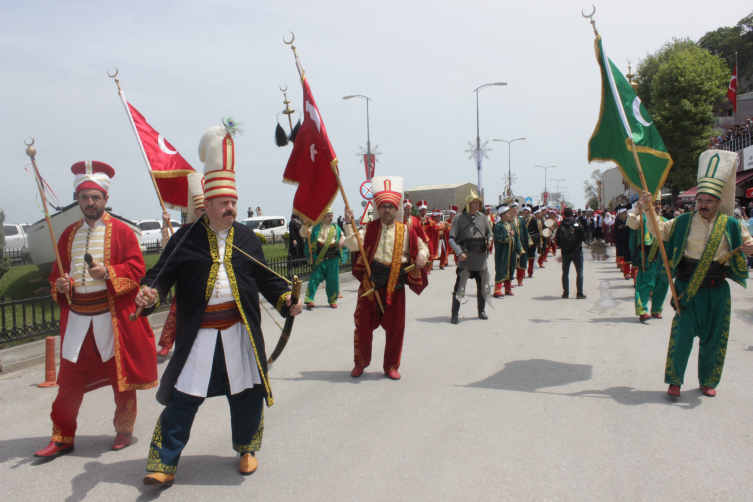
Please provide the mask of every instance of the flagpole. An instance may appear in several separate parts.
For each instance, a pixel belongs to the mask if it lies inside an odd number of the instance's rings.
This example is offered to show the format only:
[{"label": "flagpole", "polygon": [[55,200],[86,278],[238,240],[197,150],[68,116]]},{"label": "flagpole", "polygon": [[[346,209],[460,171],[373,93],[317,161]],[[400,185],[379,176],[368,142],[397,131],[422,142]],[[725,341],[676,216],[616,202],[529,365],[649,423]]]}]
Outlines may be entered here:
[{"label": "flagpole", "polygon": [[[162,198],[147,156],[140,137],[123,92],[117,77],[118,71],[116,67],[116,71],[115,75],[108,74],[109,77],[114,78],[116,84],[118,88],[118,92],[134,132],[146,165],[148,171],[161,206],[163,213],[167,211],[166,207]],[[175,232],[169,223],[168,228],[171,236]]]},{"label": "flagpole", "polygon": [[307,236],[307,240],[308,246],[310,253],[311,264],[313,265],[314,263],[313,251],[310,237],[311,237],[308,221],[304,221],[305,226],[306,228]]},{"label": "flagpole", "polygon": [[739,109],[738,105],[739,87],[738,63],[738,54],[736,51],[735,70],[735,104],[734,108],[735,114],[735,125],[739,124]]},{"label": "flagpole", "polygon": [[[30,157],[34,171],[38,187],[42,201],[45,218],[52,242],[60,277],[65,278],[64,272],[57,244],[57,240],[55,236],[48,210],[46,199],[42,182],[35,160],[36,150],[32,145],[34,144],[34,139],[32,138],[32,143],[27,145],[26,153]],[[65,293],[68,302],[71,302],[70,292]]]},{"label": "flagpole", "polygon": [[[351,223],[359,248],[360,255],[365,266],[368,277],[372,276],[369,262],[366,255],[361,237],[354,218],[352,218]],[[346,211],[350,209],[349,203],[342,184],[337,167],[336,158],[331,167],[337,181],[340,192],[344,200]],[[282,38],[285,44],[290,45],[295,57],[296,64],[299,74],[302,80],[305,73],[303,69],[295,47],[293,44],[295,37],[291,31],[292,38],[289,42]],[[378,291],[374,291],[374,295],[380,310],[384,313],[384,307]]]},{"label": "flagpole", "polygon": [[[648,210],[652,220],[653,226],[656,232],[656,237],[659,241],[659,247],[664,263],[665,270],[678,315],[680,315],[681,310],[673,279],[660,229],[658,218],[654,210],[653,201],[648,206]],[[632,152],[642,185],[644,191],[650,193],[643,173],[635,143],[631,137],[630,142]]]},{"label": "flagpole", "polygon": [[640,238],[641,242],[641,262],[642,270],[645,274],[645,249],[644,245],[645,233],[643,217],[644,210],[641,206],[640,217],[640,230],[641,234]]}]

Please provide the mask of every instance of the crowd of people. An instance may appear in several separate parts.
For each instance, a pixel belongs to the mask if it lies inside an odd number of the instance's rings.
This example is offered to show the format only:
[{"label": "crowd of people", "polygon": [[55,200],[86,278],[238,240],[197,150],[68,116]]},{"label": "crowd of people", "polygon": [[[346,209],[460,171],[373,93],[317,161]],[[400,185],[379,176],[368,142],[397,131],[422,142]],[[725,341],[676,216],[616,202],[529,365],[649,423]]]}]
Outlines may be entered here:
[{"label": "crowd of people", "polygon": [[726,133],[721,133],[711,139],[709,147],[711,149],[717,148],[733,140],[744,136],[753,132],[753,121],[747,116],[743,122],[728,129]]}]

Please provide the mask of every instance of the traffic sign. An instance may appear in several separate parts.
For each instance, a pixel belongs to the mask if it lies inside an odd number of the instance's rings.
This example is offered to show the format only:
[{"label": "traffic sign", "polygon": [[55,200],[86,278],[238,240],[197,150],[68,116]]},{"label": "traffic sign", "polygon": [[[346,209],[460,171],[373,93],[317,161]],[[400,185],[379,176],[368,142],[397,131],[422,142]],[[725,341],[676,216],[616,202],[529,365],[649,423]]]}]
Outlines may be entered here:
[{"label": "traffic sign", "polygon": [[362,183],[360,187],[360,193],[363,198],[369,201],[373,200],[372,186],[372,182],[368,180]]},{"label": "traffic sign", "polygon": [[366,206],[363,214],[360,220],[359,224],[362,226],[369,222],[373,220],[373,205],[371,200],[369,200],[367,205]]},{"label": "traffic sign", "polygon": [[556,205],[555,208],[556,210],[560,210],[562,208],[558,205]]},{"label": "traffic sign", "polygon": [[549,193],[545,191],[545,192],[542,193],[542,195],[544,202],[546,202],[548,198],[549,194]]},{"label": "traffic sign", "polygon": [[528,205],[532,205],[532,198],[530,197],[526,197],[525,202]]}]

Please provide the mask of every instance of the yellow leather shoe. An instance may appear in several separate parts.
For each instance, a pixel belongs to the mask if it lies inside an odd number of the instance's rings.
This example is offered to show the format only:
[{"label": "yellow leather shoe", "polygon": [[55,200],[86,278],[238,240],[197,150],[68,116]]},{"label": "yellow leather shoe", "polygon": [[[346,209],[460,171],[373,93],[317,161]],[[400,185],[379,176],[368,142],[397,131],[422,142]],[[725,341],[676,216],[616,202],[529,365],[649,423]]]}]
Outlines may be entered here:
[{"label": "yellow leather shoe", "polygon": [[243,475],[249,475],[255,472],[258,466],[258,462],[255,456],[251,453],[247,453],[241,456],[239,467],[239,472]]},{"label": "yellow leather shoe", "polygon": [[144,477],[143,480],[144,485],[152,486],[156,486],[169,487],[173,485],[174,481],[174,474],[169,474],[158,472],[152,472]]}]

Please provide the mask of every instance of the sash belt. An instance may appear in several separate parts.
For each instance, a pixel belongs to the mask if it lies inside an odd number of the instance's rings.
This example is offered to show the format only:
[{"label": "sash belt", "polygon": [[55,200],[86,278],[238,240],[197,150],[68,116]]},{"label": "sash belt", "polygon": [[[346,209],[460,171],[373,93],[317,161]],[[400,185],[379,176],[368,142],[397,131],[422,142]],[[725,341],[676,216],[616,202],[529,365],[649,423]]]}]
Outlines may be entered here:
[{"label": "sash belt", "polygon": [[[331,244],[324,253],[325,252],[323,259],[324,260],[337,258],[337,254],[338,248],[336,244]],[[322,254],[322,247],[323,247],[320,243],[317,250],[318,254]]]},{"label": "sash belt", "polygon": [[[387,285],[390,276],[391,266],[374,261],[370,263],[371,269],[371,274],[370,279],[374,286],[378,288]],[[395,290],[403,289],[407,279],[407,274],[400,274]],[[401,270],[408,266],[408,264],[401,264]]]},{"label": "sash belt", "polygon": [[219,304],[207,306],[202,321],[200,328],[205,329],[226,330],[242,320],[239,309],[234,301]]},{"label": "sash belt", "polygon": [[81,293],[74,291],[71,298],[70,309],[77,314],[87,316],[94,316],[110,312],[109,311],[108,293],[106,289],[90,293]]},{"label": "sash belt", "polygon": [[487,240],[481,236],[477,238],[470,238],[463,241],[459,243],[462,249],[467,252],[483,252],[487,251]]},{"label": "sash belt", "polygon": [[[713,261],[710,266],[702,282],[701,287],[711,289],[717,288],[725,281],[726,277],[723,265],[716,261]],[[678,266],[677,279],[685,282],[689,282],[700,260],[696,260],[683,257]]]}]

